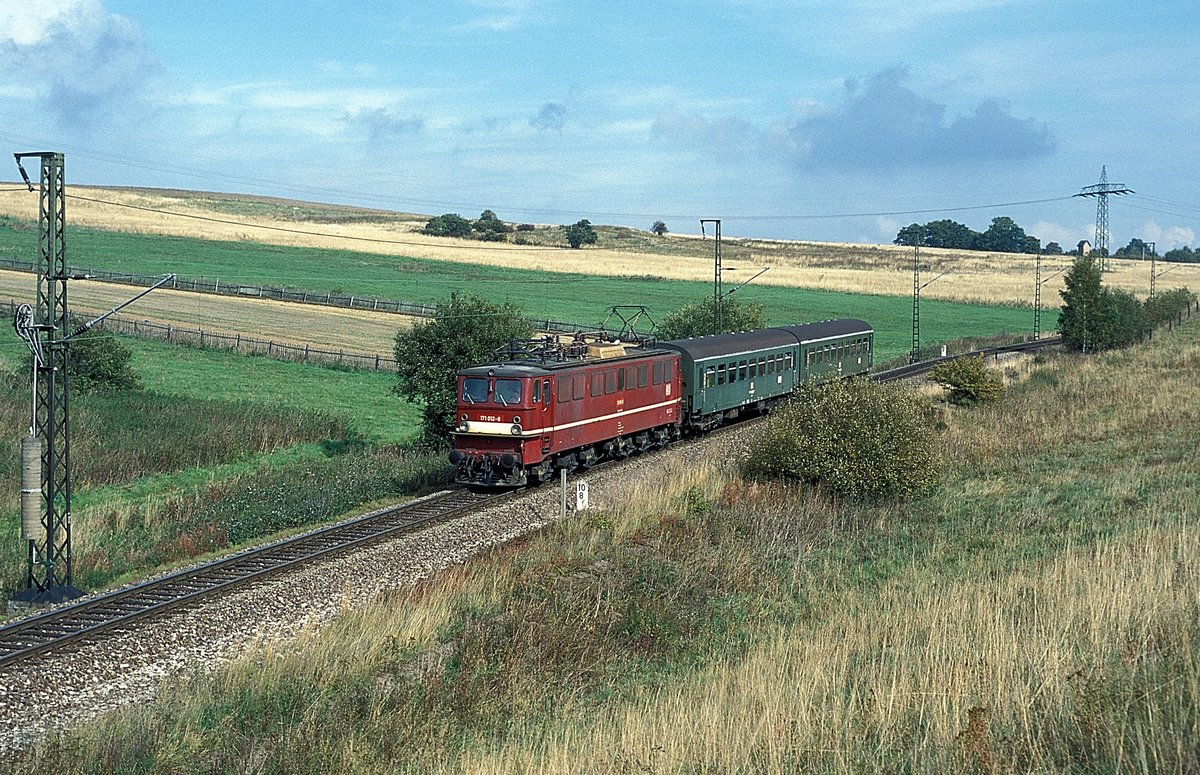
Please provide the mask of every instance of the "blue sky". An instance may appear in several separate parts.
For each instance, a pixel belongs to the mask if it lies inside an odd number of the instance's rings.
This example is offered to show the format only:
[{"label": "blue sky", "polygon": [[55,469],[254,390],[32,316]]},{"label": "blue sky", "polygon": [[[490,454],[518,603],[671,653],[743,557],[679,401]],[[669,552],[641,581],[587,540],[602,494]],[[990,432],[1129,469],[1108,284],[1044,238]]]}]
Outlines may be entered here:
[{"label": "blue sky", "polygon": [[562,223],[581,219],[646,228],[661,218],[673,232],[699,233],[699,218],[722,218],[726,235],[888,243],[905,224],[949,217],[982,231],[995,216],[1010,215],[1031,234],[1069,246],[1094,234],[1095,202],[1069,196],[1098,181],[1101,167],[1138,194],[1109,200],[1113,248],[1137,236],[1166,248],[1195,243],[1199,229],[1200,9],[1192,3],[1062,0],[711,0],[586,3],[540,0],[201,2],[194,0],[0,0],[0,149],[65,151],[68,184],[140,185],[279,195],[427,213],[496,211],[505,220]]}]

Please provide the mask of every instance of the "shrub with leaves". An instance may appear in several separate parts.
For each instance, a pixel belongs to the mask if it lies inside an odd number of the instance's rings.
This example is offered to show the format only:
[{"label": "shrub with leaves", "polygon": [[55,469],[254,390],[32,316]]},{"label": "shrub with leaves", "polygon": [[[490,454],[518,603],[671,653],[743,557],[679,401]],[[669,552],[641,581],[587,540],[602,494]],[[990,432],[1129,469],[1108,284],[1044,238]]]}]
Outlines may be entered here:
[{"label": "shrub with leaves", "polygon": [[[657,338],[664,341],[669,340],[689,338],[713,334],[714,320],[713,301],[712,297],[706,297],[696,302],[689,303],[667,315],[655,330]],[[766,327],[765,309],[761,303],[751,301],[743,303],[733,298],[727,298],[721,301],[721,333],[736,332],[762,328]]]},{"label": "shrub with leaves", "polygon": [[938,457],[927,403],[899,386],[860,380],[801,385],[792,400],[771,414],[763,433],[751,447],[749,456],[743,465],[743,473],[750,478],[796,480],[824,487],[835,495],[852,500],[867,501],[916,497],[935,487]]},{"label": "shrub with leaves", "polygon": [[948,399],[952,404],[969,406],[977,403],[993,401],[999,398],[1003,390],[1003,383],[999,375],[987,368],[982,355],[976,356],[964,356],[940,363],[929,371],[929,377],[949,391]]}]

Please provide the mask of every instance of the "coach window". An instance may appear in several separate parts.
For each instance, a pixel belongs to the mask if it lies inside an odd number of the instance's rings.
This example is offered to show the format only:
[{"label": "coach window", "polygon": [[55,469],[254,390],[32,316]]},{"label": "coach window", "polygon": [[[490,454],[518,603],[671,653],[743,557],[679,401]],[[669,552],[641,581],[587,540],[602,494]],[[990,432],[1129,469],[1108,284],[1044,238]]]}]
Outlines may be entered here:
[{"label": "coach window", "polygon": [[717,367],[717,385],[724,385],[726,382],[726,364],[719,364]]},{"label": "coach window", "polygon": [[647,365],[643,364],[638,366],[638,387],[643,388],[647,386],[649,374],[648,373],[649,370]]},{"label": "coach window", "polygon": [[749,377],[752,379],[757,376],[758,369],[757,368],[757,360],[751,360],[749,364]]},{"label": "coach window", "polygon": [[584,398],[586,390],[586,380],[584,375],[574,375],[572,381],[572,396],[574,400],[580,400]]},{"label": "coach window", "polygon": [[652,385],[660,385],[663,381],[663,361],[658,361],[653,363],[652,370]]},{"label": "coach window", "polygon": [[571,386],[572,381],[570,376],[562,376],[557,378],[557,403],[563,403],[571,400],[572,389]]},{"label": "coach window", "polygon": [[765,357],[759,357],[759,367],[758,371],[759,375],[766,375],[766,361]]},{"label": "coach window", "polygon": [[617,375],[618,371],[615,369],[609,369],[605,371],[605,384],[604,391],[607,395],[616,392],[618,379]]},{"label": "coach window", "polygon": [[590,392],[591,396],[596,397],[603,394],[603,373],[598,371],[592,373],[590,376]]},{"label": "coach window", "polygon": [[707,388],[713,387],[716,382],[716,373],[714,367],[706,367],[704,375],[704,387]]},{"label": "coach window", "polygon": [[487,401],[488,395],[488,381],[486,378],[474,377],[469,377],[464,380],[463,386],[462,401],[469,403],[481,403]]},{"label": "coach window", "polygon": [[739,380],[744,381],[748,379],[748,364],[746,360],[741,360],[739,368]]},{"label": "coach window", "polygon": [[793,353],[787,353],[785,356],[785,371],[792,371],[794,367]]}]

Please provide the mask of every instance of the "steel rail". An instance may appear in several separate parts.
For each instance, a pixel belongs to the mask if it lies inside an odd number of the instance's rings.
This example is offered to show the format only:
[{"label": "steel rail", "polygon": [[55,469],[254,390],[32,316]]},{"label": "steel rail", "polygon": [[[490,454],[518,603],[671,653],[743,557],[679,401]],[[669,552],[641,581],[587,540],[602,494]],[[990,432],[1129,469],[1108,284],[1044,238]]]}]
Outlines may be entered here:
[{"label": "steel rail", "polygon": [[485,503],[493,503],[513,493],[483,494],[457,489],[445,495],[376,511],[355,519],[229,555],[212,562],[59,607],[0,627],[0,669],[25,659],[78,642],[96,640],[108,632],[147,618],[162,615],[196,602],[336,554],[386,539],[402,532],[474,510]]}]

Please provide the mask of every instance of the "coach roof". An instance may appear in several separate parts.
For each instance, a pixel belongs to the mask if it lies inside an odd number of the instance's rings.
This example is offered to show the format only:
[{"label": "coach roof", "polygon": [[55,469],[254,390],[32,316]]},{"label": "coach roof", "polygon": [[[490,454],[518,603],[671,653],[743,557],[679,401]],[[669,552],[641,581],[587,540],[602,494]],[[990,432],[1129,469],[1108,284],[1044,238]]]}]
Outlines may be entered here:
[{"label": "coach roof", "polygon": [[660,345],[686,353],[694,360],[733,355],[820,341],[854,335],[867,335],[873,333],[872,327],[864,321],[853,319],[838,319],[813,323],[796,325],[662,342]]}]

